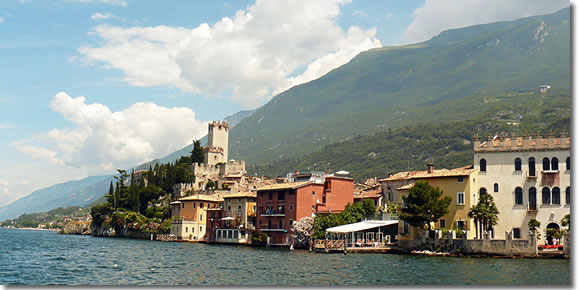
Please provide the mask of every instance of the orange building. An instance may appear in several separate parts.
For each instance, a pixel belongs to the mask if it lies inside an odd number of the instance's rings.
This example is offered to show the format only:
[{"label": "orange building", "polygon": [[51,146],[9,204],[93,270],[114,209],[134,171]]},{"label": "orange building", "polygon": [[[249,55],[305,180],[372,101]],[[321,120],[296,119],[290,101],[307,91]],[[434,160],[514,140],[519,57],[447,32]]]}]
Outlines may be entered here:
[{"label": "orange building", "polygon": [[299,220],[304,217],[311,216],[322,213],[332,213],[341,212],[348,203],[353,203],[353,194],[354,182],[352,178],[334,177],[326,177],[324,183],[317,183],[310,181],[297,182],[276,184],[270,185],[257,189],[257,205],[256,228],[259,233],[267,233],[271,245],[290,245],[292,236],[291,229],[293,222]]}]

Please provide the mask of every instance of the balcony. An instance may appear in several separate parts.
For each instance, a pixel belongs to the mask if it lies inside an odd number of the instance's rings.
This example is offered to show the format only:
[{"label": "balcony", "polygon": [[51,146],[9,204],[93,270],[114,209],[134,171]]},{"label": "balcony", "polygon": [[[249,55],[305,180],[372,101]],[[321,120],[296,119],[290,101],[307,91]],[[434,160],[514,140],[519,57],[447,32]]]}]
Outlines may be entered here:
[{"label": "balcony", "polygon": [[285,216],[285,211],[283,210],[268,209],[264,210],[260,213],[262,217],[263,216]]},{"label": "balcony", "polygon": [[282,232],[286,233],[289,231],[283,228],[268,228],[268,226],[263,224],[260,230],[260,231],[265,232]]},{"label": "balcony", "polygon": [[533,204],[528,204],[527,207],[527,211],[530,212],[537,212],[537,204],[535,203],[531,203]]},{"label": "balcony", "polygon": [[529,179],[537,179],[538,175],[537,177],[537,173],[536,171],[532,172],[528,171],[526,173],[526,177]]}]

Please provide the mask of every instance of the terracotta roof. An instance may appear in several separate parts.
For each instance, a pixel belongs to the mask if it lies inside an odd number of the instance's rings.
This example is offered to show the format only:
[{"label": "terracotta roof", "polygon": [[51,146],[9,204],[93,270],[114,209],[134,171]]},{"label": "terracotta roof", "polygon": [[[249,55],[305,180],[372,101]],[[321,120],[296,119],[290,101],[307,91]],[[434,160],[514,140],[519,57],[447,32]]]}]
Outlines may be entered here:
[{"label": "terracotta roof", "polygon": [[429,178],[444,177],[463,176],[467,176],[474,172],[473,165],[452,169],[437,169],[430,173],[427,170],[419,171],[399,172],[387,178],[379,180],[380,182],[397,180],[414,179]]},{"label": "terracotta roof", "polygon": [[228,194],[223,196],[224,199],[233,198],[242,198],[247,197],[252,198],[256,198],[257,194],[254,192],[237,192],[239,193],[234,193]]},{"label": "terracotta roof", "polygon": [[224,199],[217,195],[194,195],[185,197],[179,199],[179,201],[196,201],[198,200],[203,201],[220,202]]},{"label": "terracotta roof", "polygon": [[382,189],[375,189],[377,190],[359,191],[355,192],[354,197],[356,199],[374,198],[378,198],[382,196]]},{"label": "terracotta roof", "polygon": [[409,184],[402,186],[396,189],[399,190],[408,190],[412,188],[415,184],[416,183],[413,183]]},{"label": "terracotta roof", "polygon": [[304,181],[302,182],[283,183],[268,185],[264,186],[260,188],[256,189],[256,191],[277,190],[291,189],[295,189],[303,186],[312,183],[311,181]]}]

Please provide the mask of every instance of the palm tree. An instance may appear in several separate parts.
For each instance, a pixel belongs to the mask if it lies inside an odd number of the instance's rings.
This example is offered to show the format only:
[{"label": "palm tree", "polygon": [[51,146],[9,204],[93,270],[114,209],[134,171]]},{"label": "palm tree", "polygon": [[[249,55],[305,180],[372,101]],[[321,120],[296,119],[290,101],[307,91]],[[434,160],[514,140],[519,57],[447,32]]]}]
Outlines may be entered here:
[{"label": "palm tree", "polygon": [[483,231],[489,231],[493,226],[497,224],[499,212],[494,202],[493,197],[489,194],[481,194],[478,203],[473,207],[469,209],[468,216],[474,219],[476,226],[476,238],[478,231],[478,224],[479,226],[479,238],[482,238]]}]

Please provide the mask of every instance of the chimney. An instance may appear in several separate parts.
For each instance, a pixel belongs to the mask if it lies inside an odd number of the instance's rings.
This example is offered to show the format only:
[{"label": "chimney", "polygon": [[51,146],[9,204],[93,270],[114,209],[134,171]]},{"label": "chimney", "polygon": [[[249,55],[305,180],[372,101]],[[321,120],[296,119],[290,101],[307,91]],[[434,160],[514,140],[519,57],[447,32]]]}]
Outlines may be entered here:
[{"label": "chimney", "polygon": [[427,162],[428,173],[430,173],[428,174],[433,173],[434,169],[434,167],[433,163],[429,162],[428,164]]}]

